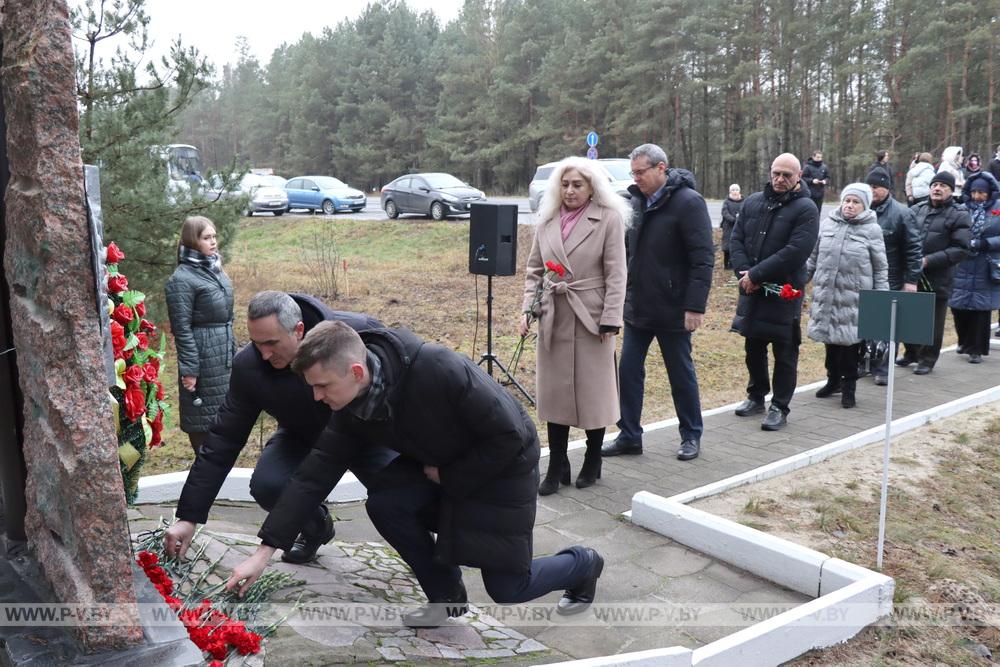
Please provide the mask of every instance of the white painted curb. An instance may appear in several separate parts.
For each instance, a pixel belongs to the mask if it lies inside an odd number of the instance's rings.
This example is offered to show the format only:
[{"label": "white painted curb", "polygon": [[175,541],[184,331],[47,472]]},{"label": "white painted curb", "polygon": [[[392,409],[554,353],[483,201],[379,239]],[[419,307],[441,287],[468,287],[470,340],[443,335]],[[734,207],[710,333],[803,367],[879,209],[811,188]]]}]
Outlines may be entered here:
[{"label": "white painted curb", "polygon": [[[806,595],[820,597],[692,651],[690,665],[699,667],[766,666],[790,660],[811,650],[831,646],[846,641],[877,620],[891,614],[894,580],[886,576],[790,542],[648,492],[639,492],[633,498],[631,518],[635,524],[661,534],[679,543]],[[629,662],[601,662],[596,665],[633,664]],[[832,623],[817,623],[817,619],[838,619]],[[633,653],[616,657],[630,660]]]},{"label": "white painted curb", "polygon": [[[187,478],[187,471],[140,477],[138,485],[137,504],[151,504],[175,502],[179,499],[181,491]],[[243,501],[254,502],[249,485],[253,470],[248,468],[232,468],[216,498],[222,500]],[[367,495],[366,489],[351,472],[347,472],[327,498],[327,502],[347,502],[366,499]]]}]

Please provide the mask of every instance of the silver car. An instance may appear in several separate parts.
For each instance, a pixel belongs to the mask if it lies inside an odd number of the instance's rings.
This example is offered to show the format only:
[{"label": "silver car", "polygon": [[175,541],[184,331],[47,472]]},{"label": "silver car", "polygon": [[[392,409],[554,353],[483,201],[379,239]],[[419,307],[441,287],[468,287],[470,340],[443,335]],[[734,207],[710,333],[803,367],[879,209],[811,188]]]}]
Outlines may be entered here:
[{"label": "silver car", "polygon": [[289,210],[289,200],[284,188],[285,179],[274,175],[260,175],[248,173],[241,179],[239,188],[241,192],[249,196],[248,202],[244,214],[249,217],[258,212],[271,212],[278,217]]},{"label": "silver car", "polygon": [[[630,166],[630,160],[622,158],[607,158],[596,160],[599,167],[605,172],[612,187],[620,196],[627,200],[632,197],[626,189],[633,183],[633,179],[629,176]],[[529,184],[529,205],[532,212],[537,212],[549,177],[559,162],[549,162],[538,167],[532,180]]]}]

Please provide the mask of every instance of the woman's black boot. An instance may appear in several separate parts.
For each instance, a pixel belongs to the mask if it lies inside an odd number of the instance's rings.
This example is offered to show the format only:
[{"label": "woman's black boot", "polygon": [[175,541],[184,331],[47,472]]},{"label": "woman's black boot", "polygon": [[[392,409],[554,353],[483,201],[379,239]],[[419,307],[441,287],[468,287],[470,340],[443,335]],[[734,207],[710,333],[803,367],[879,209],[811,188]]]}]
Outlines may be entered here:
[{"label": "woman's black boot", "polygon": [[549,448],[548,467],[544,479],[540,485],[538,492],[540,496],[550,495],[558,491],[560,485],[570,485],[571,476],[570,467],[567,455],[568,435],[569,427],[550,423],[548,427],[549,439]]},{"label": "woman's black boot", "polygon": [[602,459],[601,450],[604,434],[604,429],[587,430],[587,448],[583,464],[575,483],[577,488],[585,488],[593,485],[601,476]]},{"label": "woman's black boot", "polygon": [[828,377],[827,383],[816,392],[815,396],[819,398],[825,398],[833,395],[833,394],[841,392],[842,388],[842,383],[840,378]]},{"label": "woman's black boot", "polygon": [[842,386],[841,404],[843,408],[854,408],[856,405],[855,391],[856,391],[856,379],[844,379]]}]

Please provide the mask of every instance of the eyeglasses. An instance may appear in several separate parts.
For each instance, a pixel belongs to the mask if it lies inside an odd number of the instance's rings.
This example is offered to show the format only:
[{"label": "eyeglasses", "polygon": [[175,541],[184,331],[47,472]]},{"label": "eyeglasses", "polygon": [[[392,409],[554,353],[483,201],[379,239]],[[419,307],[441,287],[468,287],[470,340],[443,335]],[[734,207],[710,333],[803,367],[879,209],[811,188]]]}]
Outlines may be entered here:
[{"label": "eyeglasses", "polygon": [[651,169],[655,169],[661,163],[657,163],[657,164],[650,167],[645,168],[636,170],[629,171],[629,176],[633,178],[642,177],[643,173],[644,174]]}]

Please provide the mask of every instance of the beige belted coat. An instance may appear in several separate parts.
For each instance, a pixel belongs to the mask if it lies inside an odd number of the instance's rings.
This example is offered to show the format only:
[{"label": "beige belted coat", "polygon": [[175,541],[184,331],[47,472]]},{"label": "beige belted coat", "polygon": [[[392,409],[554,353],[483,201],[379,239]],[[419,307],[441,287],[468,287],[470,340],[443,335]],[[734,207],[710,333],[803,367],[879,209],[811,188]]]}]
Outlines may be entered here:
[{"label": "beige belted coat", "polygon": [[[562,241],[559,214],[538,224],[527,265],[523,309],[527,312],[533,304],[538,284],[544,284],[542,300],[535,310],[539,314],[536,375],[537,410],[540,420],[588,429],[607,427],[619,419],[619,394],[615,339],[602,343],[598,333],[601,325],[622,327],[626,280],[626,262],[623,219],[613,210],[591,203],[566,240]],[[560,263],[568,272],[561,278],[545,270],[547,261]]]}]

